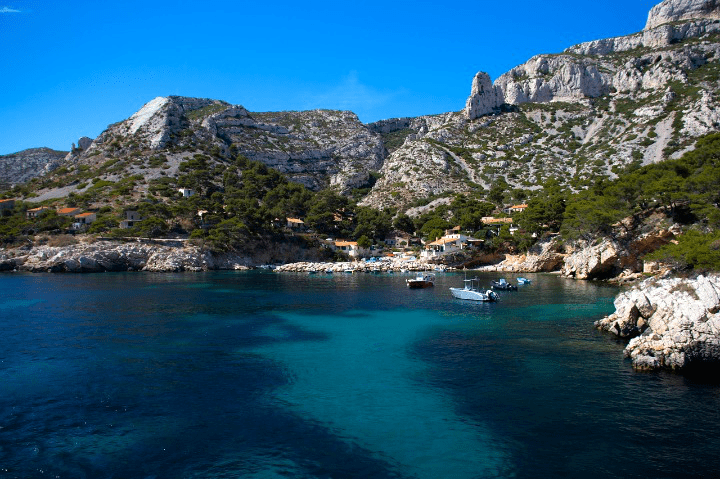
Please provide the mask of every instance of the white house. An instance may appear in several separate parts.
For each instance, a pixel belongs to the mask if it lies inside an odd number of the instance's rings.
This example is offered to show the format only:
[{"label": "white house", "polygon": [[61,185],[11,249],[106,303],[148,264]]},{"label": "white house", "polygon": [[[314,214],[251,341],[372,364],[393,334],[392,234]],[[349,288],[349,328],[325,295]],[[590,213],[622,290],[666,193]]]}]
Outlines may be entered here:
[{"label": "white house", "polygon": [[44,212],[47,211],[51,210],[51,208],[43,206],[41,207],[40,207],[29,209],[26,211],[27,218],[35,218],[37,217]]},{"label": "white house", "polygon": [[519,205],[514,205],[504,208],[503,211],[508,214],[519,213],[525,210],[528,206],[527,204],[521,204]]},{"label": "white house", "polygon": [[96,221],[96,213],[89,212],[85,212],[85,213],[78,214],[74,216],[75,222],[80,224],[83,225],[89,224],[95,221]]},{"label": "white house", "polygon": [[449,234],[451,235],[446,235],[435,241],[426,244],[424,249],[421,253],[421,257],[427,259],[436,258],[444,255],[450,253],[462,250],[469,239],[466,235],[458,234]]},{"label": "white house", "polygon": [[358,257],[365,253],[365,250],[358,246],[357,242],[347,241],[334,241],[334,249],[342,251],[349,255],[351,257]]},{"label": "white house", "polygon": [[189,188],[179,188],[178,191],[179,192],[181,193],[183,197],[190,197],[194,195],[195,193],[195,191]]}]

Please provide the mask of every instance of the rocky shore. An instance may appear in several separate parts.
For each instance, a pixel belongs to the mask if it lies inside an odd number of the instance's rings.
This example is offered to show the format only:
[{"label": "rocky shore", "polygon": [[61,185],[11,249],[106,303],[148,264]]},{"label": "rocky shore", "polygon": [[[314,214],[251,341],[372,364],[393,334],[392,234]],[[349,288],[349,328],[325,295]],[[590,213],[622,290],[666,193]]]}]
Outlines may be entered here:
[{"label": "rocky shore", "polygon": [[689,279],[681,278],[649,279],[620,294],[615,301],[616,312],[595,323],[595,327],[623,338],[632,338],[623,353],[631,359],[634,367],[638,369],[684,369],[699,366],[720,365],[720,276],[716,274]]},{"label": "rocky shore", "polygon": [[275,268],[275,272],[331,272],[335,273],[342,272],[355,272],[359,273],[388,272],[417,271],[437,270],[442,271],[453,269],[443,265],[439,265],[411,259],[395,258],[382,258],[381,260],[372,262],[368,261],[336,262],[337,263],[300,262],[283,265]]},{"label": "rocky shore", "polygon": [[84,272],[129,271],[177,272],[186,271],[202,271],[219,269],[236,270],[247,269],[247,259],[237,255],[217,255],[182,240],[161,242],[134,242],[100,241],[89,243],[81,243],[65,246],[51,246],[43,245],[26,249],[0,250],[0,271],[59,272],[80,273]]}]

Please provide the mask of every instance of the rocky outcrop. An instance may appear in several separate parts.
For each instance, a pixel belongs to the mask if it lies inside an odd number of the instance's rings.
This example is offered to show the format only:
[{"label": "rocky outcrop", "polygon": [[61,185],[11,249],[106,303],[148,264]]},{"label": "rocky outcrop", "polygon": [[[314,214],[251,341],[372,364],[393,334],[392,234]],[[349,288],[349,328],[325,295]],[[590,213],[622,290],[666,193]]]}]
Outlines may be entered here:
[{"label": "rocky outcrop", "polygon": [[488,74],[484,72],[478,72],[472,81],[471,92],[470,96],[467,100],[465,110],[466,117],[471,120],[495,112],[499,108],[502,103],[498,88],[494,86]]},{"label": "rocky outcrop", "polygon": [[711,365],[720,367],[720,279],[720,275],[711,275],[688,279],[678,278],[650,279],[619,295],[615,301],[615,313],[595,323],[595,327],[623,338],[632,338],[623,353],[631,359],[634,367],[640,369],[651,369],[662,368],[679,369]]},{"label": "rocky outcrop", "polygon": [[526,254],[518,255],[506,255],[504,259],[499,263],[481,267],[480,269],[486,271],[521,272],[554,272],[560,270],[565,263],[566,256],[561,245],[556,238],[551,237],[537,242]]},{"label": "rocky outcrop", "polygon": [[618,241],[604,237],[598,244],[592,244],[579,248],[565,258],[565,263],[562,269],[563,276],[573,277],[577,279],[603,279],[617,276],[622,270],[621,262],[625,259],[627,255],[623,255],[623,248]]},{"label": "rocky outcrop", "polygon": [[91,244],[84,243],[61,247],[39,246],[28,251],[14,251],[10,254],[6,253],[0,258],[0,270],[13,270],[37,272],[65,272],[72,273],[116,271],[148,271],[163,272],[202,271],[216,269],[244,269],[248,259],[227,254],[218,256],[182,241],[158,242],[136,242],[126,243],[99,241]]},{"label": "rocky outcrop", "polygon": [[720,19],[720,1],[716,0],[665,0],[651,9],[649,13],[645,29],[651,29],[663,24],[694,19]]},{"label": "rocky outcrop", "polygon": [[27,182],[36,177],[42,176],[58,167],[63,161],[68,153],[47,148],[34,148],[8,155],[0,156],[0,186],[10,187]]}]

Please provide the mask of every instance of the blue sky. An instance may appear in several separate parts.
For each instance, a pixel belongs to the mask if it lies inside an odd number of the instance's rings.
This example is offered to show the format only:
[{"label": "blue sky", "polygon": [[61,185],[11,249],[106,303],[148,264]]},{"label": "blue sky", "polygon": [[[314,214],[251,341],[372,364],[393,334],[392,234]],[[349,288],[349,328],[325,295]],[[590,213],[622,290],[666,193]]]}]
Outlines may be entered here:
[{"label": "blue sky", "polygon": [[256,111],[301,110],[320,108],[352,110],[365,122],[395,117],[433,114],[463,109],[475,72],[487,71],[493,79],[539,53],[556,53],[576,43],[641,31],[654,0],[583,2],[561,0],[540,2],[455,1],[448,4],[420,1],[264,2],[224,1],[206,2],[134,0],[96,2],[84,1],[0,0],[0,92],[0,155],[43,146],[66,151],[80,136],[96,137],[110,124],[127,118],[156,96],[178,95],[219,99]]}]

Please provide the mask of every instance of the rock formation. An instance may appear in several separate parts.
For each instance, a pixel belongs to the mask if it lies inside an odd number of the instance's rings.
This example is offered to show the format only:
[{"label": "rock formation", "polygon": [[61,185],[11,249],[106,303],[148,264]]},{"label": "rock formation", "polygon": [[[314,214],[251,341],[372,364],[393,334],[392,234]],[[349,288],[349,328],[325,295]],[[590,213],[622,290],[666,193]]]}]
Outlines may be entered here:
[{"label": "rock formation", "polygon": [[665,0],[651,9],[649,13],[645,31],[667,23],[683,21],[694,19],[720,19],[720,1],[714,0]]},{"label": "rock formation", "polygon": [[34,148],[8,155],[0,156],[0,186],[11,187],[17,184],[25,183],[36,177],[41,176],[57,168],[64,160],[68,152],[57,151],[46,148]]},{"label": "rock formation", "polygon": [[690,279],[673,278],[663,279],[649,279],[618,296],[615,301],[616,312],[595,323],[596,327],[624,338],[632,338],[623,352],[631,359],[634,367],[640,369],[672,368],[677,369],[711,365],[716,366],[720,365],[720,282],[718,274]]}]

